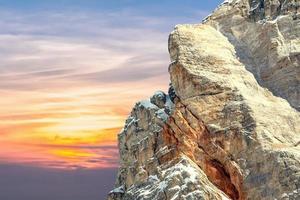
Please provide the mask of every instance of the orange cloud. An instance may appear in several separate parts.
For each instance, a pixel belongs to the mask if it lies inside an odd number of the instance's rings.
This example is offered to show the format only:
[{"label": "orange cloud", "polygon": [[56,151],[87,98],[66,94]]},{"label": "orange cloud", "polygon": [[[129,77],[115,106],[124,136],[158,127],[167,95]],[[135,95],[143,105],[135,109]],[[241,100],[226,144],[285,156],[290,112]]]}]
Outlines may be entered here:
[{"label": "orange cloud", "polygon": [[[0,161],[5,162],[37,163],[42,166],[85,167],[105,167],[117,165],[117,136],[119,132],[136,101],[149,97],[157,88],[166,90],[169,80],[167,72],[168,56],[165,44],[167,38],[165,34],[159,31],[149,31],[148,27],[127,29],[126,33],[122,31],[116,31],[114,26],[111,32],[110,27],[99,29],[104,38],[98,36],[95,38],[51,37],[47,34],[38,37],[34,34],[1,34],[0,40],[3,45],[0,49],[6,53],[1,56],[0,73]],[[86,29],[79,28],[80,32]],[[40,28],[40,24],[35,28]]]},{"label": "orange cloud", "polygon": [[[41,166],[71,169],[80,167],[95,168],[117,167],[118,163],[117,136],[124,124],[125,119],[129,114],[134,103],[140,99],[146,98],[158,88],[167,85],[166,80],[162,77],[158,77],[147,80],[123,84],[115,83],[110,85],[93,83],[88,86],[84,84],[76,83],[77,85],[65,90],[63,88],[49,89],[49,91],[23,91],[19,92],[5,91],[0,91],[0,95],[5,98],[0,99],[0,162],[12,162],[32,164]],[[81,148],[84,146],[95,146],[92,148]]]}]

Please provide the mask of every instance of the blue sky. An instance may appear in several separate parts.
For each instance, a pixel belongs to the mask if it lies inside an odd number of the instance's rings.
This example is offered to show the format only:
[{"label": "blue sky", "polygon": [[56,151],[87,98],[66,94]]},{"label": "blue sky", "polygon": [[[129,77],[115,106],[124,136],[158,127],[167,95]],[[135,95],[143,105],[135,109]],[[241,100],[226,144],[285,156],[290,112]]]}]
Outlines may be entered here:
[{"label": "blue sky", "polygon": [[155,0],[151,1],[131,0],[113,0],[109,1],[93,0],[42,0],[44,1],[38,0],[1,0],[0,3],[1,6],[9,7],[14,9],[18,9],[22,10],[27,9],[31,10],[46,9],[51,9],[74,8],[94,10],[115,10],[127,8],[133,8],[138,9],[147,13],[152,10],[155,9],[164,15],[169,15],[166,13],[166,9],[173,10],[181,11],[182,14],[186,12],[181,8],[187,9],[191,9],[200,8],[208,11],[213,9],[220,1],[212,0],[214,1],[206,1],[208,2],[197,0],[185,0],[184,2],[179,0]]},{"label": "blue sky", "polygon": [[[0,0],[0,96],[0,145],[0,174],[6,174],[4,181],[0,182],[0,188],[7,188],[0,191],[0,196],[8,200],[38,200],[43,195],[56,200],[65,200],[94,199],[103,199],[106,195],[107,188],[112,188],[116,171],[117,153],[115,136],[111,137],[103,134],[112,134],[112,130],[119,130],[135,102],[148,97],[156,90],[167,90],[169,79],[168,70],[169,58],[167,46],[168,35],[176,24],[189,23],[198,23],[223,1],[219,0],[159,0],[145,1],[135,0]],[[55,166],[61,169],[69,166],[80,171],[55,171],[49,168]],[[66,188],[66,193],[77,188],[73,198],[61,193],[61,188]],[[22,185],[26,183],[29,189],[39,186],[39,193],[34,195],[34,189],[22,190]],[[71,181],[60,181],[53,173],[66,177],[71,177]],[[110,153],[101,152],[107,144],[111,148]],[[54,154],[46,154],[49,149],[43,149],[50,144]],[[64,149],[58,149],[57,142],[62,142]],[[83,177],[85,186],[80,188],[80,181]],[[33,175],[34,179],[27,175],[29,170]],[[70,163],[70,156],[79,155],[76,159],[72,158]],[[99,168],[89,169],[92,165]],[[86,146],[80,146],[79,140]],[[19,175],[10,177],[10,173]],[[92,178],[97,174],[98,179]],[[78,149],[85,149],[81,153]],[[19,147],[15,149],[11,145]]]},{"label": "blue sky", "polygon": [[[25,74],[29,74],[31,83],[33,73],[38,72],[45,75],[66,72],[65,76],[80,78],[77,73],[82,74],[82,67],[88,73],[82,77],[86,80],[91,75],[91,80],[104,70],[111,70],[105,73],[114,73],[111,69],[122,69],[124,65],[135,65],[129,71],[136,73],[136,77],[141,77],[141,71],[146,71],[139,66],[142,61],[145,69],[152,69],[152,73],[145,75],[143,72],[142,77],[154,76],[167,72],[166,67],[161,67],[168,65],[167,39],[169,33],[177,23],[198,23],[222,1],[218,0],[209,1],[191,0],[182,1],[174,0],[148,1],[126,0],[120,1],[114,0],[110,1],[94,0],[0,0],[0,58],[3,62],[0,66],[0,71],[9,74],[22,72],[24,78],[18,83],[9,80],[5,77],[1,78],[7,82],[0,82],[0,89],[4,87],[20,89],[24,88],[33,89],[37,88],[26,81]],[[119,62],[114,59],[109,63],[103,63],[107,66],[99,66],[99,60],[106,60],[113,55]],[[61,50],[60,46],[66,46],[66,49]],[[49,87],[54,84],[49,81]],[[118,75],[111,80],[121,77]],[[128,76],[129,81],[133,76]],[[150,62],[156,59],[156,63]]]}]

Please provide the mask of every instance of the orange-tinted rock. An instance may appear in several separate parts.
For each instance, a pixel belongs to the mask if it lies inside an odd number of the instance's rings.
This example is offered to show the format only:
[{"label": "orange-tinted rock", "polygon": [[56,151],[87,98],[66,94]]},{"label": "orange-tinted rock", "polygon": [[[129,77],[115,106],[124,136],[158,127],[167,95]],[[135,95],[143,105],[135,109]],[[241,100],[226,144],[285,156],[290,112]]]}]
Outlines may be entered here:
[{"label": "orange-tinted rock", "polygon": [[[126,122],[124,129],[119,135],[120,167],[115,189],[109,195],[110,200],[128,200],[135,199],[158,200],[162,199],[183,200],[203,199],[212,200],[230,199],[237,200],[256,200],[291,199],[296,200],[300,198],[300,115],[297,110],[299,105],[299,86],[300,20],[296,17],[299,11],[290,11],[299,1],[275,1],[271,0],[257,1],[233,0],[223,4],[201,25],[178,25],[170,35],[169,46],[171,61],[169,68],[171,85],[168,96],[159,91],[148,100],[137,103]],[[264,3],[265,9],[252,7]]]}]

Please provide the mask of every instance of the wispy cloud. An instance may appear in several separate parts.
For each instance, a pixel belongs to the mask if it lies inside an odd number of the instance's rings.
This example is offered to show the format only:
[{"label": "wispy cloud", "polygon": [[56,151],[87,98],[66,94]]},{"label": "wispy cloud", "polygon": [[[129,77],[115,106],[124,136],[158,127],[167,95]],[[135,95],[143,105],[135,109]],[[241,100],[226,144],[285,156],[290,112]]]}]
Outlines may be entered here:
[{"label": "wispy cloud", "polygon": [[63,12],[43,11],[31,13],[11,10],[0,10],[0,57],[1,61],[0,68],[1,75],[0,88],[5,89],[18,89],[23,90],[38,89],[40,84],[45,87],[57,87],[57,79],[64,78],[61,84],[69,85],[67,80],[73,77],[75,81],[85,81],[114,82],[133,81],[135,76],[138,82],[163,73],[167,77],[168,54],[167,49],[167,39],[168,33],[176,23],[193,21],[206,15],[204,11],[192,13],[194,19],[181,17],[144,16],[132,9],[125,9],[117,12],[91,12],[79,11],[75,13],[68,11]]},{"label": "wispy cloud", "polygon": [[[41,11],[32,13],[14,10],[0,10],[0,96],[0,129],[1,141],[5,141],[7,145],[12,145],[16,142],[27,144],[18,146],[20,151],[7,152],[9,148],[1,145],[1,150],[0,161],[8,160],[18,160],[24,162],[45,163],[50,166],[87,167],[104,167],[117,165],[117,153],[116,146],[105,146],[116,142],[116,135],[134,103],[141,98],[146,98],[156,90],[167,89],[169,79],[167,71],[169,60],[167,49],[168,33],[177,22],[189,22],[189,18],[164,17],[146,16],[135,10],[125,9],[117,12],[97,12]],[[93,145],[97,143],[101,147],[85,148],[79,150],[75,148],[57,146],[49,152],[50,147],[36,147],[36,144],[75,145]],[[199,12],[192,15],[199,17],[205,13]],[[28,141],[33,141],[35,145],[28,144]],[[5,155],[10,155],[11,159]]]}]

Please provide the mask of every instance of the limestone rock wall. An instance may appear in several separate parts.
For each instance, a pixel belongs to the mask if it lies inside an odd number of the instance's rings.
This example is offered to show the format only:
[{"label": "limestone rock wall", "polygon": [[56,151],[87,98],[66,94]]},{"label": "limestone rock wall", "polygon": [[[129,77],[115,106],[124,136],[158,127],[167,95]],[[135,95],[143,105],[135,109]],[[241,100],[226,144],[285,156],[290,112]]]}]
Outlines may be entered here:
[{"label": "limestone rock wall", "polygon": [[[191,159],[203,170],[210,180],[233,199],[273,199],[282,197],[286,193],[292,193],[298,190],[300,185],[300,167],[299,163],[300,155],[298,143],[300,139],[300,119],[299,112],[290,107],[289,103],[283,99],[273,96],[271,92],[259,86],[255,78],[240,61],[235,49],[225,36],[210,26],[204,25],[182,25],[176,27],[170,38],[169,46],[173,62],[170,67],[171,80],[179,100],[172,117],[176,123],[184,123],[178,127],[187,126],[180,134],[185,136],[192,129],[198,136],[190,141],[196,142],[199,149],[190,155]],[[193,118],[187,116],[187,112],[192,113]],[[286,178],[282,179],[282,174],[287,174]],[[191,145],[187,145],[186,149],[191,149]],[[299,198],[298,194],[290,198]],[[174,131],[176,135],[180,131]],[[188,142],[184,138],[183,143]],[[218,166],[214,166],[216,161]]]},{"label": "limestone rock wall", "polygon": [[269,89],[274,95],[279,96],[288,100],[292,107],[300,110],[300,17],[300,0],[288,0],[254,0],[250,1],[242,0],[233,0],[223,4],[217,9],[206,19],[204,23],[209,24],[226,36],[235,49],[239,59],[247,69],[253,73],[260,85]]},{"label": "limestone rock wall", "polygon": [[186,155],[181,151],[178,140],[171,129],[166,124],[170,117],[170,111],[175,108],[168,95],[158,91],[151,99],[137,103],[126,122],[125,127],[119,135],[120,159],[120,167],[116,184],[116,188],[110,192],[108,199],[117,200],[123,200],[144,199],[148,200],[163,199],[224,199],[228,199],[225,194],[209,181],[204,172]]},{"label": "limestone rock wall", "polygon": [[171,61],[169,68],[171,84],[168,94],[157,92],[149,99],[137,103],[126,122],[125,127],[119,135],[120,167],[115,187],[109,194],[108,200],[154,199],[179,200],[209,199],[258,200],[300,200],[300,125],[299,98],[300,22],[298,18],[298,1],[264,0],[258,1],[232,0],[223,2],[201,25],[178,25],[169,36],[169,49]]}]

